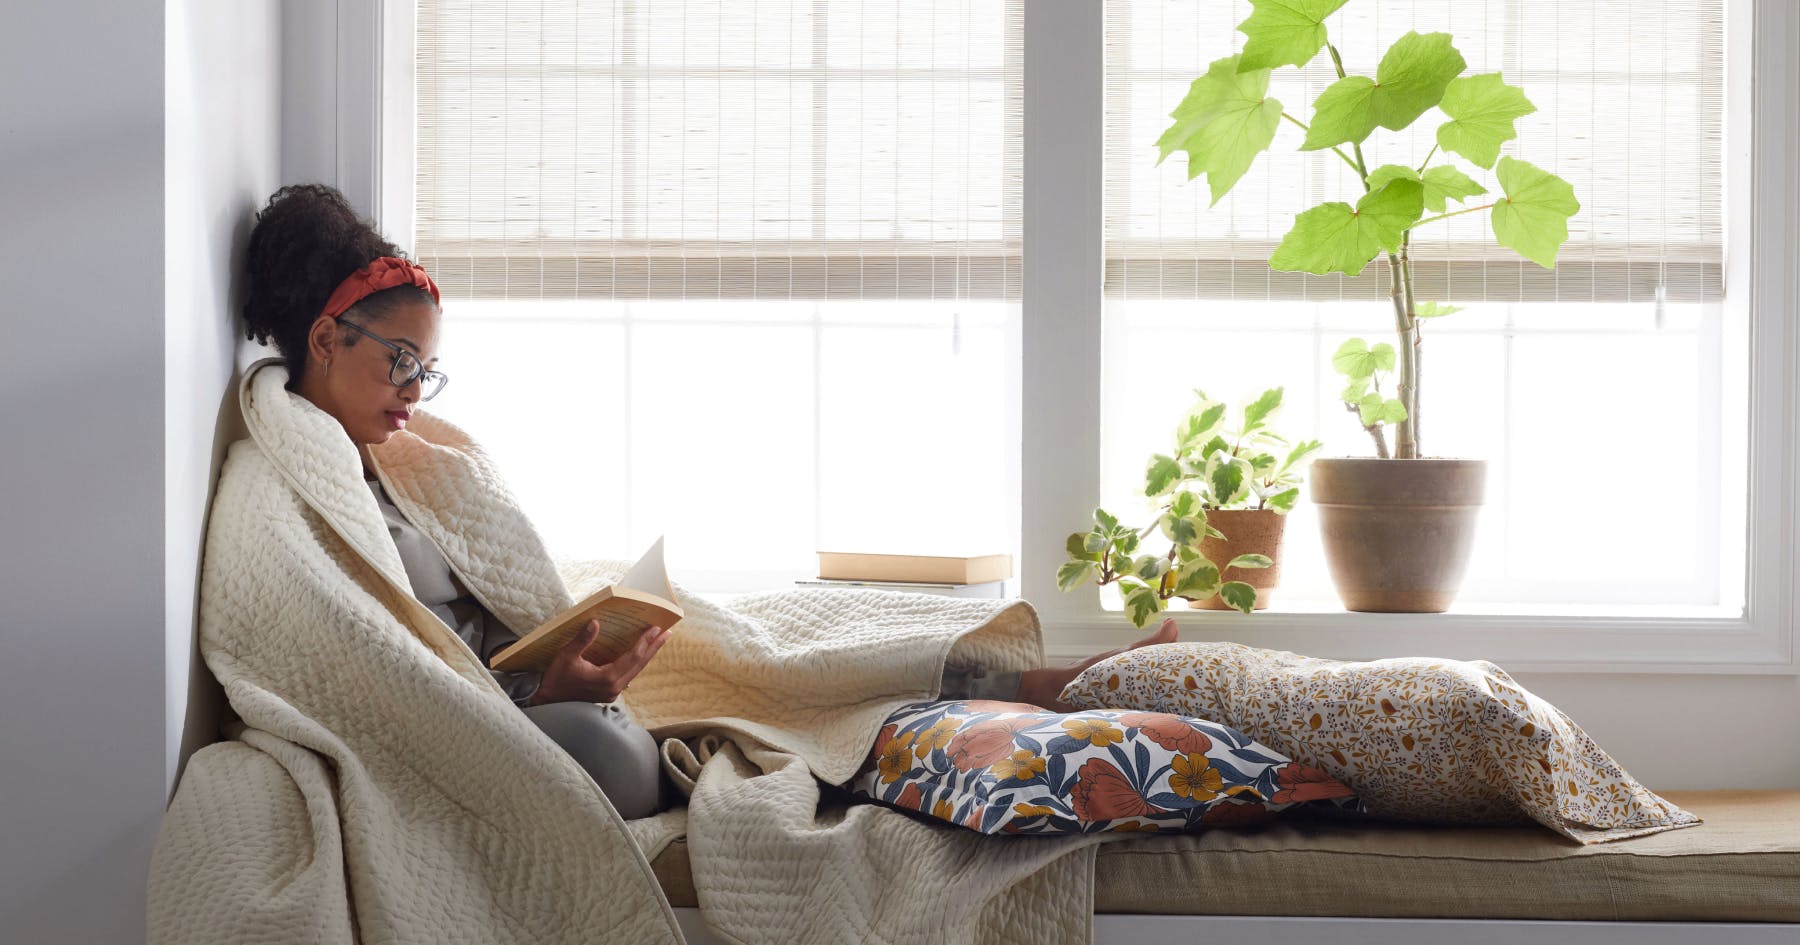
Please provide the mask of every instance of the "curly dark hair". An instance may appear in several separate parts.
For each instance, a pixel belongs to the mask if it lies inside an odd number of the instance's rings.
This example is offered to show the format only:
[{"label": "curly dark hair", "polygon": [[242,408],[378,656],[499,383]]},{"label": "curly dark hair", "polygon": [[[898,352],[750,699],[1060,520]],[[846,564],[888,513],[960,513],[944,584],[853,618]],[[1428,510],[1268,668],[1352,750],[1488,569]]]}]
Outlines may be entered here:
[{"label": "curly dark hair", "polygon": [[[381,256],[406,257],[368,222],[360,219],[340,191],[324,184],[298,184],[280,188],[257,216],[247,244],[246,265],[249,287],[242,311],[247,337],[266,344],[272,341],[289,365],[289,389],[296,389],[307,368],[307,339],[310,328],[341,281]],[[404,285],[373,293],[345,312],[359,325],[384,321],[399,304],[420,300],[435,304],[428,292],[416,286]],[[345,347],[353,346],[360,336],[346,331]]]}]

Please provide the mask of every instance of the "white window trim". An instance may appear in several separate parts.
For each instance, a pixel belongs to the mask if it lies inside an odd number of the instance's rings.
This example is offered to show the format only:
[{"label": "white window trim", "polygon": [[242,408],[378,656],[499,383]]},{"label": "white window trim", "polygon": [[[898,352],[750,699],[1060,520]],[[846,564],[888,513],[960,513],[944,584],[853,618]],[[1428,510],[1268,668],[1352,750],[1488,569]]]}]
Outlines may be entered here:
[{"label": "white window trim", "polygon": [[[1800,8],[1781,0],[1727,0],[1734,49],[1749,35],[1753,62],[1732,61],[1729,87],[1753,89],[1728,126],[1741,128],[1747,112],[1752,135],[1727,141],[1727,208],[1749,206],[1752,212],[1728,217],[1726,297],[1749,304],[1749,490],[1745,613],[1726,617],[1656,617],[1266,613],[1250,617],[1199,612],[1175,613],[1187,639],[1223,639],[1329,657],[1360,659],[1416,653],[1500,661],[1517,672],[1579,673],[1799,674],[1794,586],[1800,577],[1794,545],[1800,534],[1800,383],[1800,332],[1790,329],[1800,297],[1800,234],[1786,208],[1800,204],[1799,69],[1791,54],[1800,47]],[[1038,609],[1051,658],[1081,656],[1136,635],[1120,614],[1101,609],[1097,590],[1062,593],[1053,580],[1066,537],[1099,504],[1102,367],[1104,12],[1093,0],[1032,0],[1025,22],[1023,311],[1019,341],[1021,421],[1019,578],[1022,595]],[[339,0],[338,169],[341,185],[403,247],[412,243],[412,3],[389,0],[370,6]]]}]

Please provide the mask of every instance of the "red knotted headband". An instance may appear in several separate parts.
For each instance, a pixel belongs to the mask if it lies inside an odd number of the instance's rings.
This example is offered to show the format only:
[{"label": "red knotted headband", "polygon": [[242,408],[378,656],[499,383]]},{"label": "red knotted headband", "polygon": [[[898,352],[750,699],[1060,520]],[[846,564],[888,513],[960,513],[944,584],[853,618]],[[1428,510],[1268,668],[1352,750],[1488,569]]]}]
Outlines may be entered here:
[{"label": "red knotted headband", "polygon": [[429,292],[434,301],[441,301],[438,288],[423,268],[409,261],[395,257],[381,257],[353,273],[339,284],[327,301],[322,313],[324,317],[337,317],[366,297],[376,292],[403,285],[415,285]]}]

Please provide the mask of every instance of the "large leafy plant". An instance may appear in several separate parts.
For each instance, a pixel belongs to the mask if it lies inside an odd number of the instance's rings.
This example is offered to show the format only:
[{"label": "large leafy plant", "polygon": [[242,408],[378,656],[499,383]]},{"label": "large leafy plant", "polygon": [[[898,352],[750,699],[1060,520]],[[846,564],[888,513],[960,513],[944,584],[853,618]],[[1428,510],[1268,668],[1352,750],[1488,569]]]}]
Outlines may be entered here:
[{"label": "large leafy plant", "polygon": [[[1175,121],[1158,140],[1161,161],[1180,150],[1188,154],[1188,179],[1206,174],[1214,205],[1242,178],[1285,120],[1304,131],[1301,151],[1329,151],[1354,170],[1362,191],[1353,202],[1330,201],[1300,213],[1268,262],[1276,270],[1357,275],[1378,256],[1386,257],[1398,344],[1370,344],[1358,338],[1340,348],[1332,360],[1348,382],[1341,399],[1374,439],[1378,455],[1390,456],[1385,431],[1395,430],[1393,457],[1420,456],[1421,321],[1456,310],[1414,298],[1412,236],[1416,229],[1459,215],[1487,211],[1495,240],[1544,268],[1552,268],[1579,205],[1571,185],[1552,173],[1500,152],[1503,144],[1516,138],[1515,120],[1536,110],[1520,88],[1507,84],[1499,72],[1464,74],[1468,65],[1447,33],[1406,33],[1385,51],[1371,77],[1348,74],[1324,22],[1348,0],[1251,0],[1253,12],[1237,27],[1246,37],[1242,52],[1213,62],[1171,114]],[[1324,49],[1339,76],[1314,101],[1310,123],[1303,122],[1267,93],[1274,68],[1307,66]],[[1434,107],[1444,115],[1431,150],[1420,164],[1374,164],[1362,147],[1377,128],[1402,131]],[[1501,195],[1471,206],[1490,190],[1457,165],[1456,157],[1493,174]]]},{"label": "large leafy plant", "polygon": [[[1266,508],[1285,515],[1298,500],[1301,470],[1321,445],[1317,440],[1291,445],[1271,429],[1270,420],[1282,404],[1283,388],[1272,388],[1247,405],[1236,429],[1227,428],[1226,405],[1196,390],[1198,400],[1177,425],[1173,453],[1153,455],[1146,468],[1145,496],[1156,502],[1153,522],[1141,528],[1126,524],[1104,509],[1096,509],[1091,529],[1069,535],[1065,546],[1069,559],[1058,568],[1058,585],[1066,592],[1090,580],[1101,586],[1118,582],[1129,620],[1143,628],[1176,597],[1199,601],[1218,595],[1226,604],[1247,614],[1255,608],[1257,590],[1247,582],[1223,580],[1228,568],[1260,569],[1272,566],[1272,559],[1262,554],[1239,554],[1223,565],[1208,558],[1202,547],[1207,537],[1227,537],[1209,522],[1209,510]],[[1150,553],[1143,542],[1159,530],[1168,548]]]}]

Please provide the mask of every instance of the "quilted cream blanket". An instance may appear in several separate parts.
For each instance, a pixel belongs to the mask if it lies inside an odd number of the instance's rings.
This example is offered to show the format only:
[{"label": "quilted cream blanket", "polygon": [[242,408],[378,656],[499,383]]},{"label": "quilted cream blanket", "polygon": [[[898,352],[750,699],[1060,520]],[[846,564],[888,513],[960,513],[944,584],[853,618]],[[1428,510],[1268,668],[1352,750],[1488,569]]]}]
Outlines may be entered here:
[{"label": "quilted cream blanket", "polygon": [[[933,696],[947,658],[1017,669],[1039,664],[1043,652],[1034,613],[1024,603],[885,596],[878,592],[790,592],[746,597],[724,607],[683,594],[687,619],[629,691],[627,705],[664,743],[666,765],[692,793],[685,813],[624,823],[586,773],[512,706],[460,638],[416,601],[351,444],[331,417],[285,388],[286,368],[272,358],[246,370],[239,398],[252,437],[231,446],[212,510],[202,571],[200,649],[242,723],[190,759],[158,836],[148,891],[152,943],[681,942],[681,935],[646,860],[686,825],[698,893],[707,922],[740,942],[1084,942],[1090,937],[1093,841],[998,840],[916,821],[886,808],[845,806],[819,785],[847,780],[862,762],[884,717],[901,703]],[[511,628],[526,631],[624,568],[621,562],[578,564],[553,559],[482,450],[455,426],[419,411],[408,429],[374,451],[379,473],[399,509],[435,539],[471,591]]]}]

